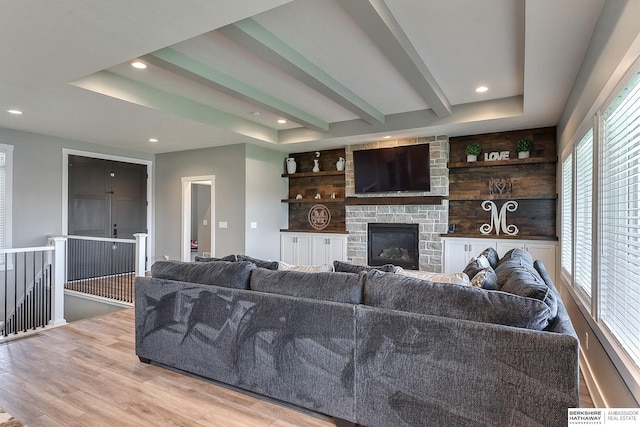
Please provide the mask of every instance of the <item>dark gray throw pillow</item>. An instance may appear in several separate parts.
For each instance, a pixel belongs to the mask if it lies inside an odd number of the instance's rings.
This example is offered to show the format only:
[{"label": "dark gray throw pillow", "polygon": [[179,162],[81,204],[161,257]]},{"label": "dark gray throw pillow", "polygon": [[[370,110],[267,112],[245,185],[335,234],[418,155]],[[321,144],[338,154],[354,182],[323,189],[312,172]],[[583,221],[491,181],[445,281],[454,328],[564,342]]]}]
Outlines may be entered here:
[{"label": "dark gray throw pillow", "polygon": [[480,255],[472,258],[464,269],[463,272],[471,279],[480,271],[490,267],[490,263],[484,255]]},{"label": "dark gray throw pillow", "polygon": [[478,287],[489,290],[498,290],[498,281],[497,276],[494,270],[490,266],[488,268],[481,270],[471,279],[470,284],[471,286]]},{"label": "dark gray throw pillow", "polygon": [[255,264],[248,262],[232,262],[222,261],[200,262],[162,261],[156,261],[151,268],[151,274],[153,278],[163,279],[217,286],[240,289],[248,289],[251,271],[257,268]]},{"label": "dark gray throw pillow", "polygon": [[430,315],[538,330],[542,330],[548,325],[550,310],[546,304],[538,300],[498,291],[493,291],[467,286],[452,284],[442,284],[389,273],[372,271],[366,273],[364,279],[364,304],[377,307]]},{"label": "dark gray throw pillow", "polygon": [[197,262],[202,262],[221,261],[225,261],[234,262],[238,261],[236,255],[228,255],[226,256],[221,258],[211,257],[204,257],[196,256],[194,260]]},{"label": "dark gray throw pillow", "polygon": [[364,272],[368,271],[375,270],[386,272],[395,272],[397,267],[391,264],[386,264],[382,266],[373,266],[361,265],[335,260],[333,263],[335,273],[336,272],[340,272],[353,273],[357,274],[364,271]]},{"label": "dark gray throw pillow", "polygon": [[496,250],[492,247],[487,247],[484,251],[480,253],[480,255],[484,255],[488,261],[492,269],[496,270],[494,269],[497,267],[499,260],[499,256]]},{"label": "dark gray throw pillow", "polygon": [[316,272],[312,273],[289,270],[282,270],[274,271],[262,268],[258,268],[251,273],[250,286],[252,290],[298,297],[328,301],[358,304],[362,302],[362,272],[360,275],[340,272]]},{"label": "dark gray throw pillow", "polygon": [[514,259],[522,259],[525,264],[533,265],[533,260],[531,254],[527,251],[521,248],[515,248],[508,251],[498,262],[498,266],[503,262]]},{"label": "dark gray throw pillow", "polygon": [[278,270],[278,261],[268,261],[254,258],[244,255],[237,255],[238,261],[248,261],[254,263],[257,267],[272,270]]}]

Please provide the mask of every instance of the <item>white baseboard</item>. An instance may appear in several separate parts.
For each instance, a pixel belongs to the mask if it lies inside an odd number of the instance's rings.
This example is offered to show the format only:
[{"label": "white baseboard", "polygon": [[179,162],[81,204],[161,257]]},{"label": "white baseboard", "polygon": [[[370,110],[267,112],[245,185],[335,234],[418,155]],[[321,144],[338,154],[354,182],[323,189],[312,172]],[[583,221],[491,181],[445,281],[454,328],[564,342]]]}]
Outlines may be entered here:
[{"label": "white baseboard", "polygon": [[595,408],[605,408],[607,407],[601,392],[592,374],[591,370],[587,361],[584,357],[582,351],[580,351],[579,358],[579,366],[585,380],[586,385],[593,402]]}]

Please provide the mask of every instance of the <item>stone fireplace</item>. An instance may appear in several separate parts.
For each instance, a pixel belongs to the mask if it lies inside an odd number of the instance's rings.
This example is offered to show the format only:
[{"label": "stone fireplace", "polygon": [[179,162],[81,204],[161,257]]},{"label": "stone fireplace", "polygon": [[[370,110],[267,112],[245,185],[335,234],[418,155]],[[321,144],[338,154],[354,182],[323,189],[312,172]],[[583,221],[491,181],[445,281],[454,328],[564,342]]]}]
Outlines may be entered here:
[{"label": "stone fireplace", "polygon": [[367,228],[367,264],[371,266],[381,266],[387,264],[391,264],[408,269],[418,270],[419,264],[419,256],[418,245],[419,239],[418,224],[370,223]]},{"label": "stone fireplace", "polygon": [[[376,197],[383,197],[387,200],[379,204],[368,204],[364,205],[346,204],[346,228],[349,233],[348,242],[348,257],[350,261],[359,264],[369,263],[368,250],[368,225],[374,223],[397,224],[412,224],[418,227],[418,266],[411,268],[433,272],[442,272],[442,243],[440,235],[448,233],[448,200],[438,204],[413,204],[409,205],[397,203],[399,193],[376,193]],[[431,183],[431,192],[404,194],[401,196],[447,196],[449,189],[449,172],[447,167],[448,153],[448,137],[443,136],[393,140],[387,140],[364,145],[355,145],[346,147],[346,195],[350,197],[355,196],[353,177],[353,151],[365,149],[381,148],[402,145],[430,143]],[[402,264],[389,261],[388,263],[398,265]],[[356,197],[368,197],[363,194]]]}]

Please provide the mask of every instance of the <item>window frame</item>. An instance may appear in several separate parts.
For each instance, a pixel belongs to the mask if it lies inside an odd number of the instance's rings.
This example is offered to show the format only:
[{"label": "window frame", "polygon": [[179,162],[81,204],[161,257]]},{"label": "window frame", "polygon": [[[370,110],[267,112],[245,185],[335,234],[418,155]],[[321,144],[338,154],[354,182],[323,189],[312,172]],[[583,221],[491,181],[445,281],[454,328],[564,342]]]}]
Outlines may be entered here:
[{"label": "window frame", "polygon": [[[0,143],[0,151],[5,153],[6,157],[5,170],[5,204],[4,233],[5,235],[4,248],[2,246],[0,241],[0,249],[10,249],[13,247],[12,233],[13,229],[12,215],[13,209],[13,158],[14,146],[8,144]],[[6,267],[4,261],[4,257],[0,257],[0,271],[13,268],[12,264],[10,261]]]}]

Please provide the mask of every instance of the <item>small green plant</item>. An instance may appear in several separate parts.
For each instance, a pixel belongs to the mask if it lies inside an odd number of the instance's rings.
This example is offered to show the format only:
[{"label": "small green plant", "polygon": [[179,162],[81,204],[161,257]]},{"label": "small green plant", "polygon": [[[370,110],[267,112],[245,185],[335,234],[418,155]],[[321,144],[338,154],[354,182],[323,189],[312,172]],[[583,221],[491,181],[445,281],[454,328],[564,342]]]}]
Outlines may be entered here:
[{"label": "small green plant", "polygon": [[470,155],[479,156],[481,153],[481,145],[478,143],[470,143],[465,147],[465,151],[464,151],[466,155]]},{"label": "small green plant", "polygon": [[516,152],[528,152],[532,151],[533,147],[533,143],[530,139],[526,138],[520,138],[516,143],[515,148]]}]

